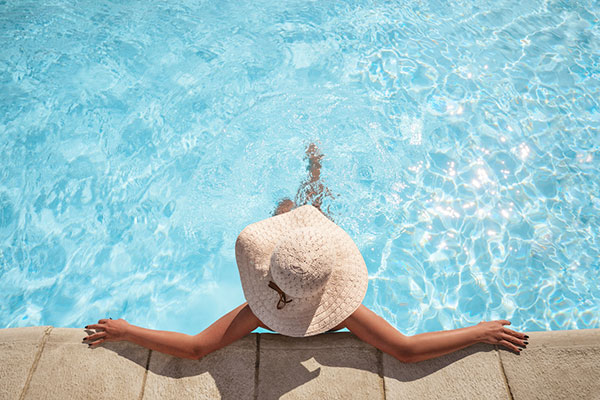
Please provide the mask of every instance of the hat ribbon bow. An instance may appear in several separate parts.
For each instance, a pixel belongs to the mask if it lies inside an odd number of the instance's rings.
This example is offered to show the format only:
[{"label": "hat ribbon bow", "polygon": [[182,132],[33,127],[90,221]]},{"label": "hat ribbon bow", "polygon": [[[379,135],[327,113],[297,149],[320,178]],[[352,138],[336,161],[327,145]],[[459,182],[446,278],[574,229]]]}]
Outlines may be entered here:
[{"label": "hat ribbon bow", "polygon": [[273,281],[269,281],[269,287],[277,291],[280,297],[278,302],[277,305],[277,309],[282,309],[282,308],[286,306],[284,305],[292,301],[292,299],[287,299],[286,295]]}]

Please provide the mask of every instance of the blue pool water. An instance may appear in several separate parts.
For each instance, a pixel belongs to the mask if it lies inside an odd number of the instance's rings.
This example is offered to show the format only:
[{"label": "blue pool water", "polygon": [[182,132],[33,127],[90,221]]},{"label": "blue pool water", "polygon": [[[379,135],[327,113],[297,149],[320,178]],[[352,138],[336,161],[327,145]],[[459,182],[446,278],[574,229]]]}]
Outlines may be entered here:
[{"label": "blue pool water", "polygon": [[369,271],[369,287],[364,303],[406,334],[462,327],[484,320],[507,318],[519,330],[552,330],[599,327],[600,223],[600,4],[593,1],[355,1],[331,2],[293,1],[0,1],[0,328],[37,325],[79,327],[110,315],[147,327],[196,333],[244,301],[234,255],[235,237],[248,224],[270,216],[279,198],[293,196],[306,174],[305,147],[315,140],[324,154],[322,180],[334,196],[324,201],[335,221],[351,235],[364,255]]}]

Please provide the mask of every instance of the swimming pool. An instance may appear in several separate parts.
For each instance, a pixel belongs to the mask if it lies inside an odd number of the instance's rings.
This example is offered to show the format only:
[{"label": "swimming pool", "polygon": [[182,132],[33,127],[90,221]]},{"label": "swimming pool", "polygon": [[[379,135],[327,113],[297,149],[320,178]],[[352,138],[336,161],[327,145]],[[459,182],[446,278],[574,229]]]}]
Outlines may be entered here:
[{"label": "swimming pool", "polygon": [[304,148],[315,140],[324,154],[322,178],[336,198],[324,200],[336,222],[354,238],[369,267],[369,287],[364,303],[406,334],[461,327],[484,320],[509,319],[518,330],[598,329],[600,257],[600,138],[600,5],[590,1],[313,2],[79,1],[0,1],[0,328],[37,325],[80,327],[103,317],[122,317],[139,326],[196,333],[244,301],[234,255],[235,238],[246,225],[269,216],[280,198],[293,195],[306,175]]}]

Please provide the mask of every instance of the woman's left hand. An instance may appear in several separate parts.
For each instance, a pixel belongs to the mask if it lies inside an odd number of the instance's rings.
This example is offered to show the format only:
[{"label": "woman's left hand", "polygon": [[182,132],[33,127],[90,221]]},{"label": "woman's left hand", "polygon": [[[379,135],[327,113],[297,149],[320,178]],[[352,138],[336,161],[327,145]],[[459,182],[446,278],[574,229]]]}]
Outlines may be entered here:
[{"label": "woman's left hand", "polygon": [[529,336],[504,327],[504,325],[509,325],[512,323],[507,320],[498,320],[494,321],[483,321],[474,326],[479,330],[478,340],[481,342],[501,345],[520,354],[520,351],[525,348],[528,343],[526,340],[530,337]]},{"label": "woman's left hand", "polygon": [[123,319],[114,320],[110,319],[102,319],[97,322],[99,323],[86,326],[85,329],[93,329],[97,331],[96,333],[89,335],[82,340],[87,341],[90,347],[94,347],[106,341],[119,341],[126,340],[126,335],[128,330],[131,325]]}]

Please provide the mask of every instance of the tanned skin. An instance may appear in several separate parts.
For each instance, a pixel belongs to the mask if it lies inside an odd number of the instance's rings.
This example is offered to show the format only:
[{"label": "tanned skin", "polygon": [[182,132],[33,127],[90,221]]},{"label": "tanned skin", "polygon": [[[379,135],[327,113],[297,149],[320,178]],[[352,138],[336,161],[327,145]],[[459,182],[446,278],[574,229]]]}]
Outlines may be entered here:
[{"label": "tanned skin", "polygon": [[[409,336],[405,336],[381,317],[362,304],[348,318],[329,331],[334,331],[346,328],[360,339],[387,353],[402,362],[408,363],[421,361],[445,355],[480,342],[501,345],[517,353],[526,347],[528,336],[505,327],[511,323],[507,320],[485,321],[473,326],[458,329],[425,333]],[[182,358],[199,359],[244,337],[259,327],[271,330],[260,321],[251,310],[247,303],[243,303],[219,319],[203,331],[196,335],[189,335],[177,332],[153,330],[132,325],[124,320],[101,319],[97,323],[85,327],[96,331],[83,339],[92,347],[96,347],[104,342],[117,341],[129,341],[150,349]],[[323,156],[315,144],[311,143],[305,152],[309,161],[309,174],[307,180],[300,185],[295,201],[285,198],[280,201],[275,210],[274,215],[289,212],[300,204],[311,204],[321,210],[324,195],[331,196],[330,192],[320,181],[321,160]]]}]

